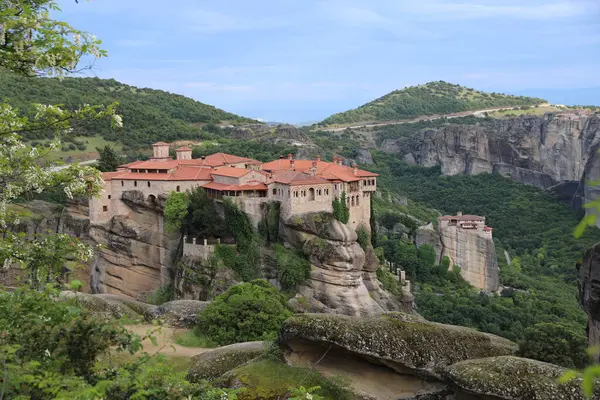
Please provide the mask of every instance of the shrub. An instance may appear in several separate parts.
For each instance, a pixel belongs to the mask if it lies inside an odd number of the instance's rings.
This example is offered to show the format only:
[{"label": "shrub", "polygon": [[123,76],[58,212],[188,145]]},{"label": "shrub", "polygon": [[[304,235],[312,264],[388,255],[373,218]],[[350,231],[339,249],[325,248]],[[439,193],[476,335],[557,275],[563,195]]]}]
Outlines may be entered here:
[{"label": "shrub", "polygon": [[287,307],[285,298],[278,292],[276,288],[264,280],[261,279],[233,286],[224,293],[220,295],[198,315],[197,325],[195,329],[198,334],[204,335],[220,345],[225,345],[240,342],[258,340],[265,340],[274,336],[282,324],[291,314]]},{"label": "shrub", "polygon": [[309,261],[305,258],[303,254],[295,252],[286,248],[283,245],[277,244],[274,247],[276,263],[277,277],[283,289],[292,289],[310,277],[311,267]]},{"label": "shrub", "polygon": [[385,290],[392,294],[396,296],[402,296],[402,284],[398,280],[395,275],[388,270],[384,268],[379,268],[376,273],[378,279],[382,285]]},{"label": "shrub", "polygon": [[150,304],[157,305],[161,305],[167,302],[174,300],[174,288],[172,284],[170,285],[165,285],[160,287],[153,292],[149,293],[146,297],[146,302]]},{"label": "shrub", "polygon": [[362,249],[366,251],[368,246],[370,242],[370,236],[368,231],[362,226],[361,226],[356,229],[357,236],[357,241],[362,248]]}]

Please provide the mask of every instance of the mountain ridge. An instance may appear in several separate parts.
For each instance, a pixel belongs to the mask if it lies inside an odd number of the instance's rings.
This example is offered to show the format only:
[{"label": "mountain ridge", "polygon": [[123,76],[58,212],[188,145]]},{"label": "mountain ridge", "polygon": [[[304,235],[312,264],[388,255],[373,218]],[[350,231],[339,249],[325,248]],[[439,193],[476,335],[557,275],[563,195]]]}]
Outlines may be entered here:
[{"label": "mountain ridge", "polygon": [[414,117],[439,114],[448,114],[466,111],[473,111],[489,108],[525,106],[547,103],[544,99],[531,97],[508,95],[496,93],[489,93],[442,81],[437,81],[393,91],[368,103],[354,109],[334,114],[321,122],[318,126],[365,122],[401,120]]}]

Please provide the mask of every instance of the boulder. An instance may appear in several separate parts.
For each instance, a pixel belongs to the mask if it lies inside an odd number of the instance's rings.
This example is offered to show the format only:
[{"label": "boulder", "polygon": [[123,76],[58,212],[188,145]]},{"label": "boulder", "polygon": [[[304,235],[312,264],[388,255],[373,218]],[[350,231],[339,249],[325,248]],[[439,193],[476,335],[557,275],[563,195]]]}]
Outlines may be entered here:
[{"label": "boulder", "polygon": [[279,342],[286,350],[288,357],[296,352],[307,352],[322,353],[322,349],[331,348],[390,368],[400,374],[417,375],[426,378],[443,379],[443,372],[446,367],[460,361],[479,358],[514,354],[518,348],[516,344],[504,338],[467,328],[430,322],[418,316],[396,312],[358,318],[340,315],[308,314],[294,316],[285,321],[279,335]]},{"label": "boulder", "polygon": [[[486,397],[474,397],[478,398],[489,398],[505,400],[543,400],[584,400],[585,397],[581,389],[581,379],[576,379],[565,384],[559,384],[557,380],[568,370],[555,365],[533,360],[509,356],[501,356],[460,362],[448,367],[445,375],[459,391],[463,391],[468,394]],[[600,387],[596,387],[594,399],[600,398]]]},{"label": "boulder", "polygon": [[122,295],[110,294],[95,294],[94,297],[102,299],[107,301],[111,301],[118,302],[128,307],[134,311],[138,314],[142,315],[149,309],[154,307],[154,305],[142,302],[127,296]]},{"label": "boulder", "polygon": [[195,325],[198,313],[204,309],[211,302],[192,300],[175,300],[161,305],[150,308],[145,312],[144,316],[147,320],[164,319],[169,326],[183,328],[189,328]]},{"label": "boulder", "polygon": [[265,346],[264,342],[260,341],[238,343],[222,347],[202,353],[193,357],[190,369],[188,375],[189,382],[198,382],[202,380],[212,380],[217,378],[229,371],[234,369],[259,356],[263,353]]},{"label": "boulder", "polygon": [[[90,294],[67,291],[60,292],[59,298],[66,299],[76,299],[80,302],[82,306],[101,318],[112,319],[129,318],[134,319],[141,318],[141,314],[135,310],[141,310],[143,306],[138,306],[136,301],[132,299],[125,301],[119,299]],[[132,307],[128,304],[131,301]]]}]

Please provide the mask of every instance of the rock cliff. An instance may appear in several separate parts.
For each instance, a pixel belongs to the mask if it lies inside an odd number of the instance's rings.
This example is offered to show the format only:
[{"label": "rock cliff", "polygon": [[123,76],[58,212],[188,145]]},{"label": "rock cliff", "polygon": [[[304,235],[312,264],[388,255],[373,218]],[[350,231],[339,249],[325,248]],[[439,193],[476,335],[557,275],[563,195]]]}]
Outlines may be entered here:
[{"label": "rock cliff", "polygon": [[582,307],[588,315],[588,336],[590,346],[600,346],[600,242],[586,252],[582,265],[579,266],[579,300]]},{"label": "rock cliff", "polygon": [[[28,239],[33,240],[38,236],[47,232],[62,233],[71,235],[90,245],[96,244],[91,239],[89,235],[89,223],[87,207],[87,201],[73,201],[64,206],[39,200],[35,200],[23,205],[16,205],[21,216],[19,224],[12,227],[12,231],[26,233]],[[86,292],[91,292],[90,277],[91,263],[83,268],[75,270],[75,277],[84,283],[82,290]],[[19,270],[13,269],[0,273],[0,283],[7,286],[12,286],[16,284],[16,280],[20,274]]]},{"label": "rock cliff", "polygon": [[496,172],[526,184],[534,185],[546,189],[561,183],[572,183],[561,189],[569,189],[567,194],[573,201],[575,206],[579,206],[581,196],[585,202],[600,197],[600,188],[585,185],[586,180],[594,181],[600,179],[600,115],[593,115],[574,120],[557,117],[549,114],[543,117],[526,116],[510,119],[483,120],[478,125],[461,125],[451,124],[439,129],[426,129],[408,140],[406,138],[386,140],[380,146],[385,150],[404,154],[405,159],[423,166],[441,166],[442,172],[447,175],[464,174],[476,174],[484,172]]},{"label": "rock cliff", "polygon": [[403,309],[409,311],[413,309],[412,298],[408,293],[404,299],[396,299],[380,287],[375,274],[379,264],[370,247],[365,253],[357,241],[356,232],[338,221],[330,213],[309,213],[299,216],[294,216],[283,222],[280,231],[286,243],[290,246],[302,250],[308,257],[311,264],[311,275],[307,282],[299,287],[299,293],[294,301],[295,305],[301,305],[304,300],[310,302],[310,310],[318,312],[336,313],[350,315],[363,315]]},{"label": "rock cliff", "polygon": [[128,191],[123,193],[122,200],[128,208],[127,214],[115,216],[105,223],[90,225],[90,236],[97,243],[103,245],[95,261],[92,272],[92,290],[96,293],[107,293],[128,295],[134,297],[154,290],[171,281],[170,270],[174,254],[177,250],[180,236],[163,232],[162,208],[167,197],[159,196],[154,204],[147,202],[140,191]]},{"label": "rock cliff", "polygon": [[436,252],[437,263],[441,263],[442,257],[449,257],[451,266],[456,265],[460,267],[463,278],[477,288],[489,292],[496,292],[499,287],[499,271],[494,243],[491,237],[486,237],[480,230],[462,229],[452,226],[435,229],[432,224],[417,229],[416,240],[417,247],[427,244],[431,245]]}]

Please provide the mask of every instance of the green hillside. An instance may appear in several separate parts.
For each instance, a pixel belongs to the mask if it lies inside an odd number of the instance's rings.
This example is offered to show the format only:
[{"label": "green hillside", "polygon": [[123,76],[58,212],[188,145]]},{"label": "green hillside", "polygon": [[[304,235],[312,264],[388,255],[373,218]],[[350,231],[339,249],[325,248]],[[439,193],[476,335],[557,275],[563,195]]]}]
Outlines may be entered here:
[{"label": "green hillside", "polygon": [[[17,107],[23,112],[30,112],[30,103],[55,104],[62,104],[71,110],[85,103],[95,105],[103,104],[107,105],[115,101],[119,102],[118,112],[123,116],[124,128],[117,130],[111,130],[108,121],[97,121],[90,123],[76,125],[72,137],[91,136],[100,136],[109,141],[119,141],[127,148],[136,149],[160,140],[165,141],[200,138],[202,134],[201,125],[208,123],[244,123],[250,120],[183,96],[159,90],[140,88],[123,84],[113,79],[85,78],[66,78],[62,81],[48,78],[25,78],[0,70],[0,99],[7,99],[10,104]],[[30,140],[46,139],[47,132],[31,132],[25,137]]]},{"label": "green hillside", "polygon": [[394,91],[382,97],[355,109],[333,115],[323,121],[320,125],[346,124],[373,121],[388,121],[408,119],[424,115],[445,114],[489,108],[530,105],[546,103],[544,99],[483,92],[442,81],[438,81]]}]

